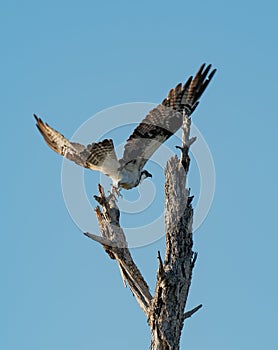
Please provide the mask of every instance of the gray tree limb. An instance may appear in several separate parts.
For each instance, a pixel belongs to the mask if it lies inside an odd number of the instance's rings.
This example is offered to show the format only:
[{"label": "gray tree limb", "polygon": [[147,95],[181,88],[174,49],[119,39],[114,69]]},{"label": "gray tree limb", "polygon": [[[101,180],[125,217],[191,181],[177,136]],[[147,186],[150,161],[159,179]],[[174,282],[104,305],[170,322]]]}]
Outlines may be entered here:
[{"label": "gray tree limb", "polygon": [[111,259],[115,259],[118,264],[124,283],[129,285],[131,291],[135,297],[139,305],[146,315],[147,315],[152,296],[149,290],[149,288],[140,271],[134,262],[129,251],[124,233],[119,224],[120,213],[116,203],[115,197],[111,194],[110,196],[106,197],[103,189],[101,185],[99,185],[99,190],[100,196],[95,196],[95,198],[100,205],[102,209],[98,206],[95,210],[102,237],[97,238],[98,236],[88,233],[83,233],[88,237],[101,244]]},{"label": "gray tree limb", "polygon": [[161,266],[161,261],[157,274],[157,279],[155,293],[151,303],[148,321],[151,329],[152,338],[151,345],[151,350],[175,350],[179,349],[180,338],[185,318],[190,316],[185,317],[184,311],[191,282],[192,272],[196,259],[196,255],[192,249],[193,244],[192,237],[192,229],[193,211],[189,191],[185,188],[186,174],[184,168],[176,156],[168,161],[165,172],[166,176],[165,189],[165,214],[166,236],[166,251],[163,266]]}]

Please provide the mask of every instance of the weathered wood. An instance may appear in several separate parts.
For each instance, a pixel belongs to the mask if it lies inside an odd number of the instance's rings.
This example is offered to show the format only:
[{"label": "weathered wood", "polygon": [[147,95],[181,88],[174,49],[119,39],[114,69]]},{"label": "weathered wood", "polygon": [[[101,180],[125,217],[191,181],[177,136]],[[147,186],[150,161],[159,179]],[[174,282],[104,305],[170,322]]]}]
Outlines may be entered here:
[{"label": "weathered wood", "polygon": [[155,293],[151,303],[148,320],[151,330],[152,337],[151,346],[151,350],[179,350],[180,337],[186,313],[184,311],[188,295],[189,288],[191,283],[192,271],[195,259],[195,255],[192,249],[193,244],[192,235],[192,229],[193,211],[188,191],[185,186],[186,178],[186,174],[183,166],[176,156],[167,161],[165,173],[166,177],[165,188],[165,215],[166,237],[166,249],[163,267],[160,266],[157,273],[157,279]]},{"label": "weathered wood", "polygon": [[134,262],[131,256],[124,233],[119,223],[120,213],[114,195],[110,194],[107,198],[101,185],[99,185],[99,190],[100,196],[95,196],[95,198],[102,208],[102,211],[99,206],[95,210],[97,218],[100,228],[102,237],[97,238],[97,236],[89,233],[83,233],[88,237],[102,244],[105,250],[111,259],[115,259],[117,262],[125,285],[128,284],[139,305],[147,316],[148,310],[152,297],[148,286],[141,273]]},{"label": "weathered wood", "polygon": [[181,150],[181,162],[187,175],[189,168],[190,164],[189,149],[191,145],[195,142],[197,138],[195,137],[190,138],[190,133],[191,121],[190,116],[193,112],[196,107],[193,109],[188,106],[184,109],[183,114],[182,135],[182,146],[177,146],[175,147]]}]

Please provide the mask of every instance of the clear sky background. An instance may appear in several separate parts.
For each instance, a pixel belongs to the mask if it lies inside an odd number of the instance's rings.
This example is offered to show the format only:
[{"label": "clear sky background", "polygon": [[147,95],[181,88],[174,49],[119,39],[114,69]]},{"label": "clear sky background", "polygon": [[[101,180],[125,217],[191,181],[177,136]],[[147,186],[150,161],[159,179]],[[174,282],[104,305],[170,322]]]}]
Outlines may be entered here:
[{"label": "clear sky background", "polygon": [[[37,113],[69,138],[83,122],[105,108],[128,102],[146,102],[159,103],[173,86],[195,72],[202,62],[212,63],[218,71],[193,118],[208,144],[213,156],[216,172],[216,190],[213,204],[206,220],[195,233],[195,248],[199,253],[187,308],[203,303],[204,307],[185,324],[180,349],[277,349],[277,297],[278,293],[277,270],[277,118],[277,2],[267,0],[263,2],[245,1],[123,1],[10,1],[1,4],[1,139],[1,227],[0,348],[4,350],[37,350],[60,349],[75,350],[104,349],[139,350],[149,348],[150,336],[145,317],[128,289],[124,289],[116,263],[108,258],[101,247],[85,237],[71,219],[65,206],[61,188],[61,159],[45,145],[35,127],[32,113]],[[153,292],[157,265],[157,249],[163,250],[165,240],[161,239],[155,243],[131,251]]]}]

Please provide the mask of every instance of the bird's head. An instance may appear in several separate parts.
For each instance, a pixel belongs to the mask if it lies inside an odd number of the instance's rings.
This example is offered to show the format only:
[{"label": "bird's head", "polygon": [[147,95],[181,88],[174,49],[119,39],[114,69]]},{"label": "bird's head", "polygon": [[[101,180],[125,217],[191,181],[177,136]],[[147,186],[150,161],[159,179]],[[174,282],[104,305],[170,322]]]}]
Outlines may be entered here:
[{"label": "bird's head", "polygon": [[152,173],[151,175],[148,171],[144,170],[141,172],[140,181],[141,182],[145,179],[149,177],[152,177]]}]

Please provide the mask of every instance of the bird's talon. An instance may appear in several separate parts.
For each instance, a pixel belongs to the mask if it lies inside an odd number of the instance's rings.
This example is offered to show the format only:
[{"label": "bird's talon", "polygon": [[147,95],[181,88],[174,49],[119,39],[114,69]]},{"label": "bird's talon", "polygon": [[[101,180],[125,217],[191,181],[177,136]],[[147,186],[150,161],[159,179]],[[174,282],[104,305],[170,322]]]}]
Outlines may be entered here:
[{"label": "bird's talon", "polygon": [[112,186],[112,189],[111,194],[115,196],[115,193],[119,198],[123,198],[122,194],[120,193],[120,189],[114,186]]}]

